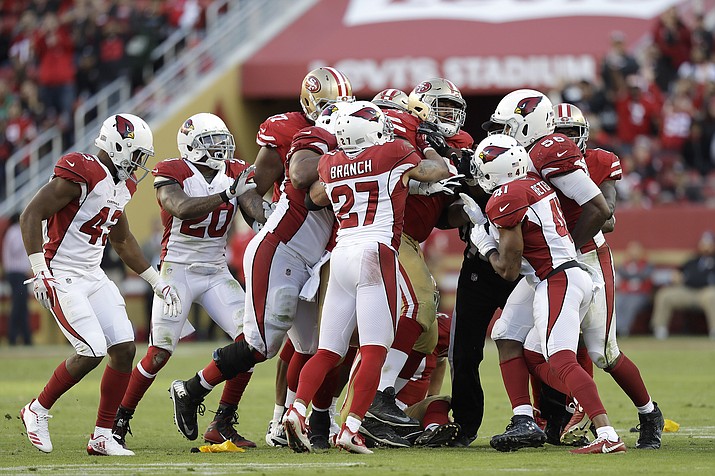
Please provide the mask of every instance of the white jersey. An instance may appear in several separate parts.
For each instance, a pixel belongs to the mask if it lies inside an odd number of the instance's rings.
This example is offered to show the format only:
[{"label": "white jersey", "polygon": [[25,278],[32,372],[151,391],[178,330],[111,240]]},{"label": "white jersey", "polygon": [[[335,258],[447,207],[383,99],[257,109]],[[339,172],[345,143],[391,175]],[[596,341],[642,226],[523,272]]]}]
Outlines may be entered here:
[{"label": "white jersey", "polygon": [[91,274],[99,268],[109,232],[121,216],[125,207],[136,189],[136,183],[131,180],[115,182],[110,172],[96,156],[74,152],[61,157],[55,166],[52,178],[58,177],[77,184],[81,187],[81,196],[67,205],[48,219],[44,224],[44,256],[50,269],[68,271],[84,274]]},{"label": "white jersey", "polygon": [[322,156],[318,169],[320,179],[324,183],[339,225],[337,236],[337,246],[346,246],[376,242],[385,244],[397,250],[399,246],[402,232],[405,204],[408,192],[402,181],[403,174],[417,165],[421,159],[409,144],[403,141],[396,141],[368,148],[352,158],[340,150]]},{"label": "white jersey", "polygon": [[[181,220],[161,208],[161,217],[164,228],[162,239],[161,261],[183,264],[200,263],[219,265],[226,265],[226,256],[227,233],[233,217],[238,210],[237,198],[221,205],[208,214],[197,218]],[[245,162],[235,159],[227,161],[225,169],[218,172],[211,182],[207,181],[200,171],[188,160],[178,158],[161,161],[151,172],[156,177],[155,188],[172,183],[178,184],[189,197],[203,197],[221,192],[228,188],[234,180],[247,166]]]}]

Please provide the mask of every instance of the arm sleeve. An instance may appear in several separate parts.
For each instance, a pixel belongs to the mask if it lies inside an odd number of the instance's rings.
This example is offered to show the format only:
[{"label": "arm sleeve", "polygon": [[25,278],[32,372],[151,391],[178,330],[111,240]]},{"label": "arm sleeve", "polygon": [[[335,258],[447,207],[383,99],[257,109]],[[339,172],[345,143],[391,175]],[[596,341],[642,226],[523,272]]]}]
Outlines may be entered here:
[{"label": "arm sleeve", "polygon": [[583,170],[577,169],[567,174],[556,176],[551,178],[550,182],[567,197],[572,199],[580,206],[602,193],[599,188]]}]

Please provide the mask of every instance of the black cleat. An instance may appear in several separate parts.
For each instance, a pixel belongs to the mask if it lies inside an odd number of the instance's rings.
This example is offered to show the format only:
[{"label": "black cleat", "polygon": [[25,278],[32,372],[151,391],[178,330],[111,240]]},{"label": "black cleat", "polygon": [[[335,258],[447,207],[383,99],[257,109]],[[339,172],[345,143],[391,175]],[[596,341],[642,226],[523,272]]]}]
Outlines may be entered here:
[{"label": "black cleat", "polygon": [[113,437],[123,448],[127,449],[126,444],[126,434],[132,434],[129,423],[129,420],[133,418],[134,411],[124,408],[120,406],[115,417],[112,430]]},{"label": "black cleat", "polygon": [[204,440],[209,443],[220,444],[227,440],[231,440],[236,446],[244,448],[255,448],[256,444],[240,435],[233,426],[238,424],[237,406],[229,405],[219,405],[219,408],[215,415],[214,419],[209,425],[204,435]]},{"label": "black cleat", "polygon": [[415,442],[416,446],[436,447],[447,446],[452,446],[452,443],[456,441],[460,431],[459,425],[455,423],[445,423],[447,424],[440,425],[432,429],[425,430]]},{"label": "black cleat", "polygon": [[656,402],[653,402],[655,407],[653,411],[647,414],[639,414],[639,420],[640,422],[638,426],[639,433],[639,437],[636,443],[636,449],[659,449],[661,446],[661,437],[664,426],[664,417]]},{"label": "black cleat", "polygon": [[198,431],[197,414],[203,415],[205,411],[203,403],[203,397],[193,398],[189,395],[185,386],[187,381],[178,380],[174,380],[169,389],[170,397],[173,401],[174,419],[176,425],[180,433],[190,440],[195,440],[198,436]]},{"label": "black cleat", "polygon": [[331,447],[329,441],[330,424],[331,424],[330,416],[328,411],[317,411],[313,410],[309,416],[308,420],[309,434],[309,439],[313,449],[328,449]]},{"label": "black cleat", "polygon": [[538,426],[532,417],[521,415],[514,415],[511,419],[510,425],[508,424],[504,433],[492,437],[490,444],[494,449],[504,452],[515,451],[521,448],[530,447],[542,447],[546,440],[546,435]]},{"label": "black cleat", "polygon": [[371,417],[384,423],[391,426],[419,426],[419,422],[405,414],[395,403],[395,389],[392,387],[388,387],[383,391],[377,391],[373,402],[367,411],[366,415]]},{"label": "black cleat", "polygon": [[367,417],[363,419],[359,432],[365,439],[366,446],[370,447],[381,446],[396,448],[405,448],[411,446],[409,440],[397,434],[393,428],[386,424],[370,417]]}]

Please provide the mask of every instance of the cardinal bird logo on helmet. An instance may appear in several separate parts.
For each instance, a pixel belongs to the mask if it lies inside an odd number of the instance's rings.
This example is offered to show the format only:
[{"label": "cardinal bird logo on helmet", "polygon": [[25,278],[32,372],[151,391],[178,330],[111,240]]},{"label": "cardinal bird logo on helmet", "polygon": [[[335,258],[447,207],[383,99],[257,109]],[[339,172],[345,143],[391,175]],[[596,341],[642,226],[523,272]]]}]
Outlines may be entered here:
[{"label": "cardinal bird logo on helmet", "polygon": [[351,114],[351,116],[359,117],[371,122],[377,122],[379,119],[379,112],[373,108],[365,107]]},{"label": "cardinal bird logo on helmet", "polygon": [[503,147],[495,146],[487,146],[479,153],[479,157],[484,164],[488,163],[498,158],[502,154],[511,149]]},{"label": "cardinal bird logo on helmet", "polygon": [[195,127],[191,118],[188,118],[182,126],[180,130],[180,132],[188,136],[189,132],[195,129]]},{"label": "cardinal bird logo on helmet", "polygon": [[514,111],[516,114],[520,114],[523,118],[524,117],[533,112],[542,99],[542,97],[529,97],[525,98],[518,103]]},{"label": "cardinal bird logo on helmet", "polygon": [[116,122],[115,126],[118,132],[123,139],[135,139],[134,126],[131,121],[125,118],[120,115],[116,115]]}]

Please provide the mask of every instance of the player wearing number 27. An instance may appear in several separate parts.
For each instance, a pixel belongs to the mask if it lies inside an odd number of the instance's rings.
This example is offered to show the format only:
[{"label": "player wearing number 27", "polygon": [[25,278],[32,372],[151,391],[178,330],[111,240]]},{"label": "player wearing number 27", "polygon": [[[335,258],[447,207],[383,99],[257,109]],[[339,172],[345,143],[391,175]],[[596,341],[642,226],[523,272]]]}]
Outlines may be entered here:
[{"label": "player wearing number 27", "polygon": [[330,263],[330,279],[328,283],[320,328],[318,351],[306,364],[301,373],[295,401],[283,419],[291,448],[298,452],[312,450],[305,423],[305,411],[327,373],[345,356],[353,330],[357,327],[360,345],[359,364],[354,375],[354,396],[349,409],[349,414],[337,438],[336,445],[352,452],[370,453],[358,431],[362,420],[375,395],[379,381],[380,371],[393,340],[401,301],[398,279],[397,251],[400,243],[409,178],[433,182],[449,177],[447,165],[441,158],[420,160],[418,153],[406,140],[392,140],[392,125],[378,107],[364,100],[345,105],[336,119],[335,134],[340,148],[321,157],[318,167],[320,181],[311,185],[310,198],[317,206],[332,205],[339,227]]},{"label": "player wearing number 27", "polygon": [[[94,144],[100,149],[97,155],[69,153],[58,160],[50,180],[33,198],[22,213],[20,221],[24,244],[35,276],[31,279],[35,296],[53,315],[65,336],[75,348],[75,354],[60,364],[39,396],[22,408],[20,415],[31,443],[43,452],[52,452],[52,445],[48,428],[49,410],[59,398],[99,364],[107,354],[109,361],[101,380],[99,406],[96,426],[87,445],[87,452],[92,455],[134,455],[132,451],[125,449],[112,438],[112,425],[116,411],[129,381],[135,350],[134,333],[126,312],[124,301],[116,285],[110,281],[100,267],[100,261],[108,239],[125,264],[148,282],[163,301],[162,313],[174,317],[181,314],[181,303],[173,287],[165,282],[143,256],[123,211],[136,189],[137,184],[149,171],[144,167],[148,158],[154,154],[152,133],[145,121],[133,114],[116,114],[105,120]],[[134,173],[144,171],[139,179]]]}]

